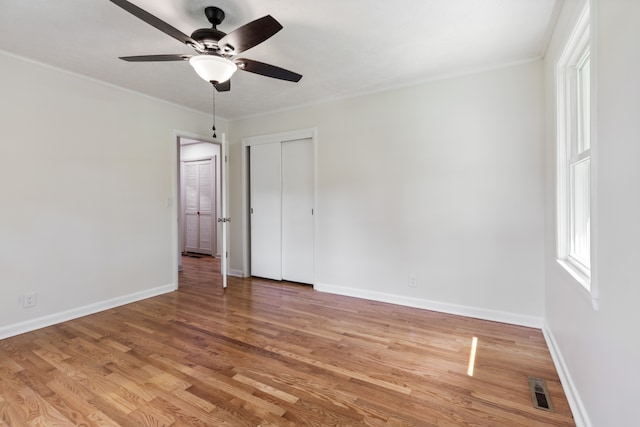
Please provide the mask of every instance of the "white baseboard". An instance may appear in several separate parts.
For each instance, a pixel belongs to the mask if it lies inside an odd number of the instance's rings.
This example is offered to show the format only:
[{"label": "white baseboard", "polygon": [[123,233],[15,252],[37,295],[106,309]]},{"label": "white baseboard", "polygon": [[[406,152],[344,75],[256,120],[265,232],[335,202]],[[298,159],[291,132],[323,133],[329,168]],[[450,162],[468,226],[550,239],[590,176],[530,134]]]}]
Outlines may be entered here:
[{"label": "white baseboard", "polygon": [[32,331],[49,326],[113,308],[159,295],[175,291],[178,287],[174,283],[126,295],[68,310],[52,314],[22,322],[0,327],[0,339],[4,339],[13,336]]},{"label": "white baseboard", "polygon": [[577,427],[593,427],[585,407],[582,401],[565,362],[560,351],[554,336],[549,327],[546,320],[543,325],[542,331],[553,360],[555,367],[560,379]]},{"label": "white baseboard", "polygon": [[236,277],[243,278],[245,277],[243,271],[241,270],[233,269],[229,269],[228,271],[228,275],[231,276]]},{"label": "white baseboard", "polygon": [[360,298],[418,308],[451,314],[517,325],[531,327],[541,329],[543,323],[541,317],[531,316],[495,310],[466,306],[423,299],[360,289],[319,283],[314,286],[316,291]]}]

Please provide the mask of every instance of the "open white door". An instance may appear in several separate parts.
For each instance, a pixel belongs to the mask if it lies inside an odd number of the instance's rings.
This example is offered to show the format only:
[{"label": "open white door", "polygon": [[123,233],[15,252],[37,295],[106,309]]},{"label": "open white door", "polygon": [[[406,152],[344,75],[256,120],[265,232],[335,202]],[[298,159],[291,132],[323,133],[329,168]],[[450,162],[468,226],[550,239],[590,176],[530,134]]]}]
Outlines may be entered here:
[{"label": "open white door", "polygon": [[221,212],[217,222],[222,222],[221,231],[221,238],[222,242],[221,249],[221,269],[223,288],[227,288],[228,266],[228,228],[230,220],[228,213],[228,162],[228,149],[226,141],[226,136],[223,132],[222,136],[221,157],[221,176],[222,180],[221,191]]}]

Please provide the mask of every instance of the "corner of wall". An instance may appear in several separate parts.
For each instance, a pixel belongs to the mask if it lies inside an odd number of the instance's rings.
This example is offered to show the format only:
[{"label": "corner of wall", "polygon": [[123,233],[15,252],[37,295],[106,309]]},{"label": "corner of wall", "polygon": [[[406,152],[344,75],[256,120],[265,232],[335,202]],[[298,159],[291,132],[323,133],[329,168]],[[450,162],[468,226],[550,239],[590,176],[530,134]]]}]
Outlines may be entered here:
[{"label": "corner of wall", "polygon": [[560,378],[563,388],[569,404],[577,427],[592,427],[587,411],[581,399],[576,386],[571,376],[567,366],[563,358],[551,329],[545,319],[543,323],[542,331],[556,369]]}]

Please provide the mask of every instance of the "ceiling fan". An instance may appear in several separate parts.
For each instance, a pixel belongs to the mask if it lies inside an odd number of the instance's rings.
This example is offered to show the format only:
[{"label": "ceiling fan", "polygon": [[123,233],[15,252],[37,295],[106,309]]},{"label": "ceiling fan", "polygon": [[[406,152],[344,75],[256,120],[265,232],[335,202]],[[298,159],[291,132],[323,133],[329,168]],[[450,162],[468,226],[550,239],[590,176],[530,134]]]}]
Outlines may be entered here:
[{"label": "ceiling fan", "polygon": [[191,47],[196,51],[196,55],[175,54],[132,56],[120,57],[120,59],[131,62],[172,61],[188,61],[201,78],[213,84],[217,91],[229,91],[231,77],[237,69],[277,79],[296,82],[303,78],[300,74],[272,65],[246,58],[237,58],[236,55],[265,41],[283,28],[281,24],[272,16],[268,15],[248,23],[227,34],[217,29],[226,16],[222,10],[216,7],[205,7],[205,15],[213,27],[198,29],[189,36],[132,3],[124,0],[109,0],[113,3],[140,19],[179,41]]}]

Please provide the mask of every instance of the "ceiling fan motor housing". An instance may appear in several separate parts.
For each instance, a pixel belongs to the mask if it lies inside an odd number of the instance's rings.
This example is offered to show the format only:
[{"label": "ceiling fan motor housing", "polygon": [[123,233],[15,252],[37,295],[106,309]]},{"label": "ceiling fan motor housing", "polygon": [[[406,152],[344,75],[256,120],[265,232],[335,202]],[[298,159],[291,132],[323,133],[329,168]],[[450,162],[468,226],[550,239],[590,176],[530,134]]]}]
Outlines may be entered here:
[{"label": "ceiling fan motor housing", "polygon": [[217,25],[221,24],[225,18],[225,14],[223,10],[217,7],[205,7],[205,14],[208,20],[212,24],[212,28],[206,28],[195,30],[190,37],[195,40],[210,50],[218,50],[218,41],[227,34],[216,29]]},{"label": "ceiling fan motor housing", "polygon": [[227,34],[214,28],[204,28],[196,30],[192,33],[191,38],[195,40],[209,49],[217,50],[218,46],[218,41]]}]

